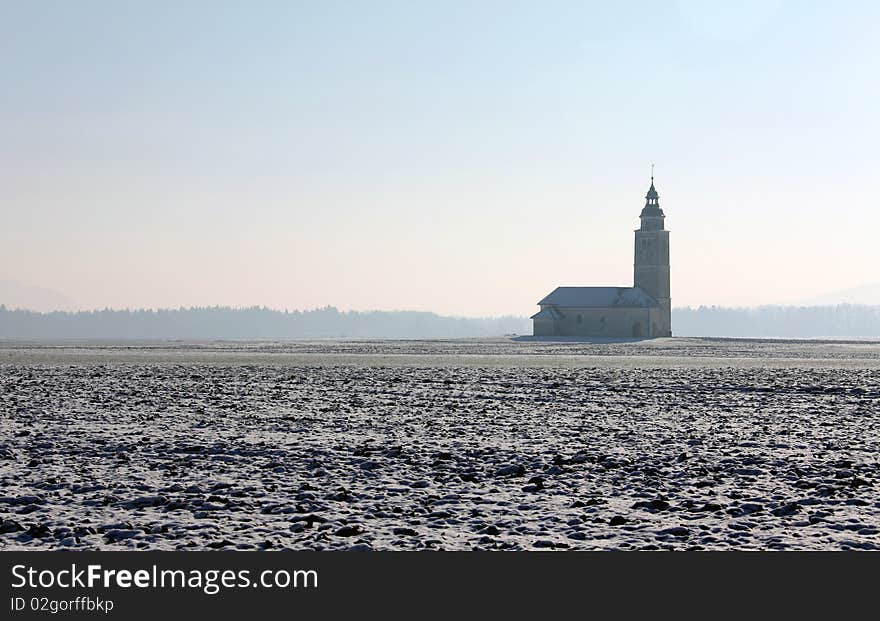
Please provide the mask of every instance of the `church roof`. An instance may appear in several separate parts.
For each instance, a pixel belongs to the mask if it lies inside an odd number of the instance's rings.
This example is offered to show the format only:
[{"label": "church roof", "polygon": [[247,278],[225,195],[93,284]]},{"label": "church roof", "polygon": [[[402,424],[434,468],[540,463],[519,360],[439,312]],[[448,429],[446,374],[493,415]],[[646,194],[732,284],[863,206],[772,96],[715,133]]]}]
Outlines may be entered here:
[{"label": "church roof", "polygon": [[537,313],[529,318],[531,319],[561,319],[565,317],[554,307],[549,306],[541,310]]},{"label": "church roof", "polygon": [[542,306],[549,305],[560,307],[605,308],[626,307],[645,308],[658,306],[658,302],[639,287],[558,287],[537,304]]}]

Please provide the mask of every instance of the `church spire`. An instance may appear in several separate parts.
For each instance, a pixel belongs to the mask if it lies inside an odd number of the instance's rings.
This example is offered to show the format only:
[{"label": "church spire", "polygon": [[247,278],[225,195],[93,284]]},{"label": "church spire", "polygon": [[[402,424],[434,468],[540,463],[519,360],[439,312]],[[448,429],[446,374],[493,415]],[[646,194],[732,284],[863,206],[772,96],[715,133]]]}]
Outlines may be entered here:
[{"label": "church spire", "polygon": [[651,182],[650,187],[646,195],[646,202],[640,216],[642,229],[663,230],[663,224],[664,214],[659,204],[659,194],[656,189],[654,183],[654,165],[652,161],[651,178]]},{"label": "church spire", "polygon": [[651,168],[651,182],[650,187],[646,195],[646,201],[645,208],[647,209],[651,208],[651,210],[655,209],[659,210],[659,194],[656,189],[654,183],[654,164],[652,161]]}]

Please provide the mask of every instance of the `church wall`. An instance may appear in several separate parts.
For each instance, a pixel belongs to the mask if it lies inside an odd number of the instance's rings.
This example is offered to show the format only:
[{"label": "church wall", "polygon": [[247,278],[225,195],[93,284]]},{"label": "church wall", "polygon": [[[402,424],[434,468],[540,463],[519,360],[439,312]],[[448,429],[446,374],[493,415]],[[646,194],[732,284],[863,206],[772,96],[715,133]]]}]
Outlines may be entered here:
[{"label": "church wall", "polygon": [[533,319],[533,336],[556,336],[555,320],[551,319]]},{"label": "church wall", "polygon": [[663,230],[635,230],[634,285],[643,289],[657,300],[670,297],[669,231]]},{"label": "church wall", "polygon": [[650,311],[650,319],[652,326],[651,337],[664,337],[671,336],[670,316],[667,303],[667,305],[661,305],[661,308],[652,308]]},{"label": "church wall", "polygon": [[661,309],[652,311],[652,315],[656,315],[652,320],[652,332],[654,336],[671,336],[670,266],[669,261],[669,232],[662,229],[662,222],[659,230],[651,229],[641,229],[635,231],[634,285],[643,289],[660,303]]},{"label": "church wall", "polygon": [[534,320],[534,335],[539,336],[590,336],[623,337],[630,338],[634,336],[634,325],[639,324],[639,337],[650,337],[652,309],[642,308],[593,308],[557,307],[565,318],[555,320],[555,331],[551,333],[542,332],[547,328],[538,325],[541,320]]}]

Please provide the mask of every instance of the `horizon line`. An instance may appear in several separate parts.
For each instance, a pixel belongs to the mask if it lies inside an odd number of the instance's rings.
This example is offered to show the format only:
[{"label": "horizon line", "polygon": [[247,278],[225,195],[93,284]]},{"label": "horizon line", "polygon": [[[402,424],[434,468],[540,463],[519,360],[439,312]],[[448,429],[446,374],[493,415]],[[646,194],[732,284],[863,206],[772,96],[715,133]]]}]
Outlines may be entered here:
[{"label": "horizon line", "polygon": [[[437,311],[409,309],[343,309],[331,304],[318,307],[298,309],[279,308],[256,304],[250,305],[198,305],[170,307],[124,307],[120,308],[102,307],[70,309],[40,310],[18,306],[10,306],[0,301],[0,310],[8,312],[23,312],[41,315],[62,314],[70,315],[111,312],[116,313],[126,312],[132,313],[187,312],[202,310],[221,310],[237,312],[258,310],[284,314],[301,314],[332,310],[341,314],[410,313],[432,315],[443,318],[462,319],[503,319],[507,318],[528,319],[528,315],[505,314],[479,315],[444,314]],[[844,302],[833,304],[763,304],[732,306],[717,304],[686,305],[673,307],[674,311],[709,309],[718,309],[742,311],[774,308],[785,309],[794,309],[855,307],[880,309],[880,304],[872,304]]]}]

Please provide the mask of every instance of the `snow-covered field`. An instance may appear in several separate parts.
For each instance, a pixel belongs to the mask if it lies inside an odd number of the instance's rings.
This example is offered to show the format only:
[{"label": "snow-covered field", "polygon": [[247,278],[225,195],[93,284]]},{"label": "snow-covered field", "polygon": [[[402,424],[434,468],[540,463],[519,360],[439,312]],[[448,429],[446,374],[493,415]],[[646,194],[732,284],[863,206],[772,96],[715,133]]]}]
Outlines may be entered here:
[{"label": "snow-covered field", "polygon": [[524,339],[262,343],[130,343],[0,344],[0,549],[180,549],[476,549],[880,549],[880,342],[765,341],[677,338],[638,342],[589,343]]}]

